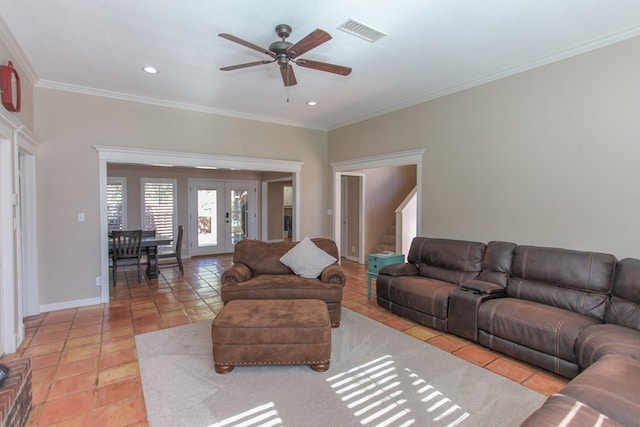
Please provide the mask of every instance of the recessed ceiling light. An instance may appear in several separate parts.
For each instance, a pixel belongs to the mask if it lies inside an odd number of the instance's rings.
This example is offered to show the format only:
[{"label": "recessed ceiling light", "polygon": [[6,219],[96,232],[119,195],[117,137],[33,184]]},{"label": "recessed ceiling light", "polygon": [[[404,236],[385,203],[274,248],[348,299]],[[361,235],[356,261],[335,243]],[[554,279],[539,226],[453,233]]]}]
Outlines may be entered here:
[{"label": "recessed ceiling light", "polygon": [[157,74],[159,71],[155,67],[151,66],[145,66],[142,70],[150,74]]},{"label": "recessed ceiling light", "polygon": [[315,101],[309,101],[308,100],[307,105],[312,106],[316,106],[317,104],[317,102]]}]

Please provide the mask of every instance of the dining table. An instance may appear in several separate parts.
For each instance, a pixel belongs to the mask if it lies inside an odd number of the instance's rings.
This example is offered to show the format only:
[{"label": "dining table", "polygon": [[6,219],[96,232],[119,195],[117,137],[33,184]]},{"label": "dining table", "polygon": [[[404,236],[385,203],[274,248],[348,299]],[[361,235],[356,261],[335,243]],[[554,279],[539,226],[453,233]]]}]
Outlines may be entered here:
[{"label": "dining table", "polygon": [[[146,235],[141,238],[141,251],[147,255],[147,265],[145,273],[148,279],[156,279],[158,276],[158,265],[157,250],[158,246],[172,245],[173,240],[170,238]],[[112,245],[112,241],[109,238],[109,249]]]},{"label": "dining table", "polygon": [[156,279],[158,276],[158,265],[157,250],[158,246],[171,245],[173,241],[171,238],[166,238],[154,236],[147,236],[141,238],[141,248],[147,255],[147,261],[146,274],[149,279]]}]

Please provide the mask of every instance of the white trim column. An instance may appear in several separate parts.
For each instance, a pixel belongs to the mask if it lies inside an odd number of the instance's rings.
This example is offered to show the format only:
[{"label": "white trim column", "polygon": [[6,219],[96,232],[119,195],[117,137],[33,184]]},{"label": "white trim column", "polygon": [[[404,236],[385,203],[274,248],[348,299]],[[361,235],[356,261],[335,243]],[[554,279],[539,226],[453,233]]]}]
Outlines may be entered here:
[{"label": "white trim column", "polygon": [[15,194],[12,187],[13,183],[13,165],[12,142],[8,139],[4,139],[0,133],[0,325],[0,353],[14,353],[17,348],[17,323],[16,319],[19,303],[16,297],[16,286],[14,265],[15,261],[14,254],[14,224]]}]

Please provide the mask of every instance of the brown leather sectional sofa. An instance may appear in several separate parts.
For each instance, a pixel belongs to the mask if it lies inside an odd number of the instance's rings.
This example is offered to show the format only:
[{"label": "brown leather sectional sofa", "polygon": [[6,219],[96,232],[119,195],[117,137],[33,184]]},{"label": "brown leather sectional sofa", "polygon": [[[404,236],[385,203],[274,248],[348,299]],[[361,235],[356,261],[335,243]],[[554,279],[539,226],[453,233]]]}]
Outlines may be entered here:
[{"label": "brown leather sectional sofa", "polygon": [[[406,263],[387,266],[380,271],[376,283],[377,301],[380,306],[422,324],[463,337],[505,354],[574,380],[561,393],[562,397],[554,396],[528,422],[546,425],[545,411],[551,411],[558,417],[571,401],[581,402],[582,394],[571,391],[585,388],[584,383],[592,384],[593,390],[586,394],[591,405],[583,402],[581,416],[590,417],[585,408],[591,409],[593,416],[608,416],[607,421],[628,425],[630,419],[640,424],[638,417],[640,397],[640,324],[640,260],[628,258],[619,261],[609,254],[544,247],[527,246],[504,242],[482,242],[416,237],[412,243]],[[623,382],[619,375],[604,383],[591,367],[604,371],[623,371],[637,380]],[[620,402],[619,391],[627,394]]]}]

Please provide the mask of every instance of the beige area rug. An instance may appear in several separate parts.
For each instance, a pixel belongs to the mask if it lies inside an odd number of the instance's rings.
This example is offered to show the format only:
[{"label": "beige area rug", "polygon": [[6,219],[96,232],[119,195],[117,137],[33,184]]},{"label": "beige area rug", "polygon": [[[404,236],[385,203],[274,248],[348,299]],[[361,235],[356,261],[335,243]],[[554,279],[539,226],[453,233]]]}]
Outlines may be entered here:
[{"label": "beige area rug", "polygon": [[229,374],[222,375],[214,373],[210,334],[211,321],[157,331],[137,336],[136,341],[148,419],[152,427],[171,426],[207,427],[212,426],[437,426],[517,426],[545,400],[544,396],[386,326],[344,308],[341,327],[332,331],[332,356],[330,369],[322,373],[314,372],[307,366],[271,366],[237,367]]}]

